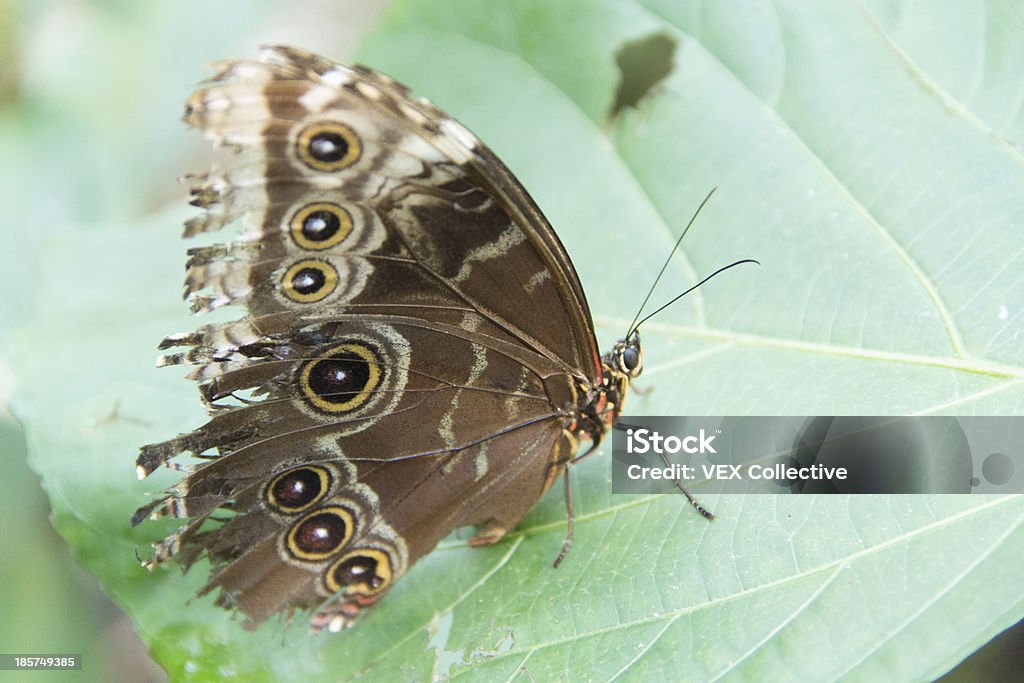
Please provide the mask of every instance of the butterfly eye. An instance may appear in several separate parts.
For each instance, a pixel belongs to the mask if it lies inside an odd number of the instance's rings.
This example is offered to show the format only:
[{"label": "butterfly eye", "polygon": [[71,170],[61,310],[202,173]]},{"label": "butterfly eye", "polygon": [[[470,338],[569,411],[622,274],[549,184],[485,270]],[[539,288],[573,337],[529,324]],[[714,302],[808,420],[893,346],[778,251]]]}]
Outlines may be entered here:
[{"label": "butterfly eye", "polygon": [[309,250],[322,250],[331,248],[342,242],[351,233],[353,226],[353,219],[348,211],[334,204],[319,201],[305,206],[295,213],[289,223],[289,230],[293,241],[301,248]]},{"label": "butterfly eye", "polygon": [[281,282],[283,293],[289,299],[297,303],[313,303],[323,300],[333,292],[337,287],[339,279],[338,274],[334,267],[327,262],[313,259],[307,259],[294,264],[286,272]]},{"label": "butterfly eye", "polygon": [[294,524],[287,535],[286,546],[290,554],[296,559],[312,561],[325,559],[345,545],[351,537],[354,529],[353,514],[338,505],[317,510],[304,517]]},{"label": "butterfly eye", "polygon": [[335,122],[320,122],[307,127],[298,135],[296,143],[296,152],[300,161],[313,170],[324,172],[336,172],[347,168],[355,163],[361,155],[361,145],[358,137],[348,126]]},{"label": "butterfly eye", "polygon": [[299,512],[308,508],[321,499],[330,488],[331,476],[327,470],[321,467],[306,466],[292,469],[282,473],[275,478],[267,488],[266,497],[271,506],[282,512],[289,513]]},{"label": "butterfly eye", "polygon": [[641,369],[641,355],[639,349],[631,346],[627,346],[620,352],[620,364],[623,370],[632,377],[639,376]]},{"label": "butterfly eye", "polygon": [[337,413],[351,411],[363,405],[381,381],[382,369],[377,354],[366,345],[353,343],[338,346],[303,366],[300,375],[300,388],[307,399],[316,408],[327,413]]},{"label": "butterfly eye", "polygon": [[375,549],[367,548],[346,554],[329,569],[325,577],[325,584],[329,592],[334,593],[344,590],[348,593],[356,593],[364,595],[372,595],[379,592],[388,586],[392,579],[391,565],[386,553]]}]

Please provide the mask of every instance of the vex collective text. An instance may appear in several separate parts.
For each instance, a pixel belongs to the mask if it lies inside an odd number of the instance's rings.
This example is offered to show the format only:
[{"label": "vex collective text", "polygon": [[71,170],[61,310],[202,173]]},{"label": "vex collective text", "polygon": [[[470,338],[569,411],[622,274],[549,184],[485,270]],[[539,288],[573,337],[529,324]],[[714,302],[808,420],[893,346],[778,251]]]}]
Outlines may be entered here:
[{"label": "vex collective text", "polygon": [[714,465],[704,464],[699,466],[679,464],[672,464],[666,467],[647,467],[635,464],[626,467],[626,476],[633,480],[660,479],[675,481],[687,481],[698,480],[715,481],[748,479],[753,480],[767,480],[779,482],[787,482],[803,480],[844,480],[849,477],[846,467],[830,467],[818,464],[805,467],[786,466],[783,462],[770,465]]}]

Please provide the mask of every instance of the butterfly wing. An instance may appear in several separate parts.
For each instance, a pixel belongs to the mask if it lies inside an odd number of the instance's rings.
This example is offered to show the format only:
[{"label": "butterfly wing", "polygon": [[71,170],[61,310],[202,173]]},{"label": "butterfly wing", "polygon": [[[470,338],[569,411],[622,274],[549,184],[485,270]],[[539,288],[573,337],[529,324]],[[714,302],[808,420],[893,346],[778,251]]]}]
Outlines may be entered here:
[{"label": "butterfly wing", "polygon": [[188,523],[157,546],[150,566],[177,555],[185,566],[206,554],[216,568],[204,592],[220,588],[219,603],[241,609],[251,627],[277,612],[314,607],[314,627],[346,625],[452,529],[469,524],[486,524],[481,540],[496,540],[525,515],[576,450],[575,420],[586,391],[601,375],[590,317],[578,278],[560,242],[529,197],[500,161],[459,124],[387,77],[363,68],[348,68],[291,48],[268,48],[257,61],[227,61],[188,101],[185,120],[236,153],[229,165],[193,179],[193,203],[206,211],[185,225],[190,236],[243,220],[243,234],[234,242],[190,250],[185,291],[197,312],[235,303],[247,309],[244,318],[168,338],[163,346],[186,349],[163,357],[164,364],[189,363],[213,414],[210,422],[191,433],[143,449],[137,465],[143,477],[184,451],[206,459],[164,496],[136,512],[135,524],[148,515],[188,518]]}]

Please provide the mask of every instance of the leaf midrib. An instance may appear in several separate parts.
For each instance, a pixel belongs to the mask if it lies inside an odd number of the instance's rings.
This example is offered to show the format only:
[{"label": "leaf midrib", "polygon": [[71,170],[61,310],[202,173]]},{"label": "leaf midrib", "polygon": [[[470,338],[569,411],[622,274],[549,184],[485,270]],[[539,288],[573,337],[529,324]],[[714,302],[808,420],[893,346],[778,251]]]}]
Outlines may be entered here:
[{"label": "leaf midrib", "polygon": [[[827,355],[851,357],[878,361],[903,363],[913,365],[936,367],[1004,379],[1024,379],[1024,366],[993,361],[984,361],[974,358],[958,358],[873,349],[791,339],[740,332],[718,328],[711,328],[661,323],[649,323],[644,327],[649,331],[656,331],[681,337],[693,337],[732,343],[739,345],[802,351]],[[627,321],[612,317],[597,317],[594,322],[602,327],[623,327]],[[648,369],[647,374],[662,372],[673,364]]]}]

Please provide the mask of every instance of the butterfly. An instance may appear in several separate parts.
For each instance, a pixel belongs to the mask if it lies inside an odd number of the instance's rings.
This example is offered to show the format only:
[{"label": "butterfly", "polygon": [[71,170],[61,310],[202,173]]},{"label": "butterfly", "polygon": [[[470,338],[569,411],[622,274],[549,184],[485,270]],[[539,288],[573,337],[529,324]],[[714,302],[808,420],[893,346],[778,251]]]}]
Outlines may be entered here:
[{"label": "butterfly", "polygon": [[[255,60],[224,61],[187,101],[184,120],[233,153],[228,165],[191,178],[191,203],[204,211],[186,223],[186,237],[243,222],[237,240],[189,249],[185,293],[196,313],[234,304],[245,309],[242,318],[165,338],[160,365],[189,364],[211,419],[191,433],[142,448],[136,464],[141,478],[165,465],[185,472],[181,481],[133,515],[132,522],[168,516],[185,520],[143,564],[151,569],[175,556],[185,568],[206,556],[213,573],[199,594],[218,590],[217,604],[242,612],[250,629],[274,615],[309,610],[312,630],[346,628],[454,528],[478,526],[472,545],[492,545],[512,530],[561,475],[566,485],[570,529],[558,561],[571,545],[570,469],[598,445],[623,408],[629,382],[643,370],[643,354],[636,326],[602,356],[582,284],[564,247],[541,211],[505,165],[465,127],[391,78],[363,66],[344,66],[292,47],[266,47]],[[199,457],[198,465],[174,462],[182,452]]]}]

